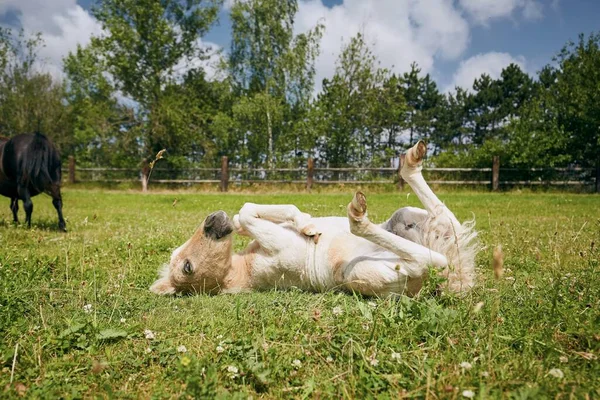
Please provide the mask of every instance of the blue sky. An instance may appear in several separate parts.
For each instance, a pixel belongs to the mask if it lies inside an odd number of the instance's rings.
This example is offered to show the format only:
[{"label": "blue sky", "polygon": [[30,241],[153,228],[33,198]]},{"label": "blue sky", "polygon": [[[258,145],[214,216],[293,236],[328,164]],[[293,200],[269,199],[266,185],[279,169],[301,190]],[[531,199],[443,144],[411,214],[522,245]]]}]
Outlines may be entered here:
[{"label": "blue sky", "polygon": [[[406,71],[411,62],[417,61],[424,71],[431,73],[443,90],[450,90],[454,85],[469,86],[474,78],[484,72],[496,77],[507,63],[515,62],[532,75],[548,62],[567,41],[577,39],[578,34],[600,31],[600,0],[457,0],[300,0],[300,8],[296,21],[296,30],[300,32],[309,29],[320,20],[327,26],[321,47],[322,53],[317,62],[317,80],[331,75],[335,68],[335,61],[343,43],[359,31],[365,35],[382,65],[398,73]],[[88,13],[91,0],[0,0],[0,24],[24,28],[28,31],[42,31],[47,42],[44,51],[49,71],[60,74],[61,59],[79,43],[86,44],[90,36],[100,32],[98,24]],[[220,13],[220,21],[202,41],[228,50],[230,37],[229,5],[232,0],[228,0]]]}]

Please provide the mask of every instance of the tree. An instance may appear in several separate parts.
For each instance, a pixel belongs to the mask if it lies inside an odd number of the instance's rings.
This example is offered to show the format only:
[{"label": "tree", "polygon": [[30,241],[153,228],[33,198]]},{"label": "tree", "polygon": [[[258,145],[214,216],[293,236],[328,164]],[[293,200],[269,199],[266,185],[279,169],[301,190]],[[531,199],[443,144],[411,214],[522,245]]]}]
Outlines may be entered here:
[{"label": "tree", "polygon": [[336,167],[352,162],[357,162],[361,165],[367,165],[373,161],[377,153],[381,134],[380,123],[377,119],[380,95],[388,74],[387,70],[378,67],[375,58],[361,34],[357,34],[343,49],[337,62],[336,72],[332,79],[323,81],[323,92],[318,96],[317,103],[321,114],[322,151],[329,165]]},{"label": "tree", "polygon": [[403,74],[401,81],[401,85],[407,106],[406,110],[405,125],[409,132],[409,145],[412,145],[418,139],[427,139],[431,133],[436,121],[436,115],[442,99],[436,84],[428,73],[423,77],[420,76],[421,70],[416,63],[412,63],[410,71]]},{"label": "tree", "polygon": [[76,51],[69,54],[63,61],[68,88],[66,99],[70,107],[70,116],[73,132],[64,146],[68,153],[75,155],[79,163],[94,165],[129,165],[140,158],[139,147],[136,142],[139,123],[133,109],[122,104],[117,100],[115,88],[108,76],[104,72],[104,66],[97,61],[102,58],[94,47],[83,48],[78,46]]},{"label": "tree", "polygon": [[581,34],[577,43],[568,43],[561,51],[556,58],[557,66],[554,71],[558,125],[563,127],[569,138],[568,148],[574,160],[584,166],[600,166],[600,33],[592,33],[587,38]]},{"label": "tree", "polygon": [[64,86],[49,74],[43,72],[41,67],[42,63],[37,54],[38,49],[44,44],[40,34],[27,38],[22,30],[19,34],[14,34],[11,30],[0,27],[0,134],[11,136],[22,133],[39,131],[49,136],[61,147],[63,138],[69,133],[69,127],[68,112],[62,101],[64,93]]},{"label": "tree", "polygon": [[173,154],[181,153],[172,140],[173,133],[167,127],[168,123],[165,119],[173,109],[174,103],[166,100],[165,88],[175,83],[177,70],[189,71],[201,69],[196,61],[205,58],[206,49],[200,46],[199,39],[205,34],[216,19],[221,0],[104,0],[93,12],[106,34],[92,38],[91,46],[99,51],[97,62],[102,64],[110,75],[116,90],[136,102],[140,121],[143,125],[141,140],[144,146],[144,152],[153,154],[165,147]]},{"label": "tree", "polygon": [[[284,128],[293,131],[297,121],[301,121],[305,117],[314,82],[314,61],[318,53],[318,46],[322,31],[322,26],[318,25],[308,33],[294,36],[293,31],[294,18],[298,8],[297,0],[249,0],[247,1],[236,1],[231,10],[232,30],[232,42],[228,65],[235,92],[243,97],[234,114],[252,125],[240,124],[244,131],[240,134],[247,138],[255,136],[254,144],[266,143],[265,153],[268,166],[272,168],[275,164],[276,152],[275,146],[279,137],[283,137],[279,154],[291,150],[284,146],[290,137],[284,134]],[[257,155],[251,155],[251,160],[258,160]],[[252,151],[262,151],[259,147]]]}]

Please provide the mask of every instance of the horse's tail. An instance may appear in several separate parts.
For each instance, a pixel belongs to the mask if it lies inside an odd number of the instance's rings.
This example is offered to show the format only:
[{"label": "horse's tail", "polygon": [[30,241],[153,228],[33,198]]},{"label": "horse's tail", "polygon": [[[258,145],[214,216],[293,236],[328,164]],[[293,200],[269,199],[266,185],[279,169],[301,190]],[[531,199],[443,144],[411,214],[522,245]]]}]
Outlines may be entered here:
[{"label": "horse's tail", "polygon": [[60,180],[60,176],[56,176],[56,170],[55,166],[57,158],[57,154],[56,150],[50,141],[43,135],[37,131],[27,149],[28,154],[23,160],[22,170],[24,183],[33,186],[38,192],[42,192],[52,184]]}]

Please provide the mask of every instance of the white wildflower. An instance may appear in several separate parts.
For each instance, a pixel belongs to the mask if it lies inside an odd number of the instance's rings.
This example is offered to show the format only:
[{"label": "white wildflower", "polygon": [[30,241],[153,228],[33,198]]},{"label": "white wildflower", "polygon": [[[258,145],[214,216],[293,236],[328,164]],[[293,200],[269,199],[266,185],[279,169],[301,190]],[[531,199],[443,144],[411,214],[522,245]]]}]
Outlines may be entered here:
[{"label": "white wildflower", "polygon": [[126,319],[125,318],[121,318],[120,321],[121,323],[125,323],[126,321]]},{"label": "white wildflower", "polygon": [[83,306],[83,309],[85,313],[91,313],[93,308],[91,304],[87,304]]},{"label": "white wildflower", "polygon": [[560,379],[564,378],[564,374],[563,371],[557,368],[553,368],[547,373],[550,375],[556,378]]},{"label": "white wildflower", "polygon": [[401,354],[396,352],[392,352],[391,357],[394,360],[400,360],[401,358]]},{"label": "white wildflower", "polygon": [[462,396],[468,398],[473,398],[475,397],[475,393],[473,391],[469,390],[465,390],[462,392]]},{"label": "white wildflower", "polygon": [[481,371],[481,376],[486,378],[489,377],[489,372],[487,371],[483,371],[482,373]]},{"label": "white wildflower", "polygon": [[228,372],[236,374],[240,371],[239,370],[237,367],[233,366],[228,366],[227,369]]},{"label": "white wildflower", "polygon": [[368,359],[371,366],[375,367],[377,366],[379,362],[375,355],[376,354],[372,354]]},{"label": "white wildflower", "polygon": [[187,348],[183,345],[181,345],[177,347],[177,352],[179,353],[183,353],[187,352]]},{"label": "white wildflower", "polygon": [[506,277],[505,280],[510,281],[515,281],[515,278],[513,277]]},{"label": "white wildflower", "polygon": [[343,311],[341,307],[339,306],[337,306],[332,309],[332,312],[335,316],[339,316],[343,314]]},{"label": "white wildflower", "polygon": [[466,370],[470,370],[472,368],[472,364],[468,362],[465,361],[460,363],[460,367]]},{"label": "white wildflower", "polygon": [[227,371],[232,375],[229,376],[233,379],[239,376],[238,374],[239,370],[236,366],[231,366],[231,365],[227,367]]},{"label": "white wildflower", "polygon": [[216,348],[217,353],[223,353],[225,350],[223,346],[219,345]]},{"label": "white wildflower", "polygon": [[563,363],[567,363],[568,361],[568,357],[564,356],[560,356],[559,359],[560,362]]},{"label": "white wildflower", "polygon": [[293,364],[294,368],[299,369],[302,365],[301,361],[299,359],[294,359],[292,362],[292,366]]},{"label": "white wildflower", "polygon": [[152,349],[149,347],[145,349],[145,353],[146,353],[148,354],[152,352]]},{"label": "white wildflower", "polygon": [[378,305],[374,302],[370,301],[367,304],[372,308],[376,308],[377,306]]},{"label": "white wildflower", "polygon": [[335,360],[330,356],[327,356],[326,361],[326,362],[331,363]]},{"label": "white wildflower", "polygon": [[155,339],[155,333],[148,329],[147,328],[144,332],[145,338],[151,340]]},{"label": "white wildflower", "polygon": [[219,335],[215,338],[220,339],[224,338],[223,337],[223,335]]}]

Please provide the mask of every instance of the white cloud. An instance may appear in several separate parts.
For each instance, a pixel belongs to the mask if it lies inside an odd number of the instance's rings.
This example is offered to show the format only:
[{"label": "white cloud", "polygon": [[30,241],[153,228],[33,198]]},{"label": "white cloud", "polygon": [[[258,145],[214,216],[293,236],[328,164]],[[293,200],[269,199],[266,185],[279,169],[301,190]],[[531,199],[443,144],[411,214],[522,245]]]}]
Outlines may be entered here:
[{"label": "white cloud", "polygon": [[491,78],[496,79],[500,77],[502,69],[512,63],[516,64],[526,72],[526,59],[522,56],[514,57],[508,53],[490,52],[489,53],[479,54],[461,62],[453,77],[452,84],[447,87],[446,91],[452,90],[457,86],[467,89],[472,89],[473,81],[484,73],[488,74]]},{"label": "white cloud", "polygon": [[543,18],[543,5],[536,0],[458,0],[461,6],[473,19],[477,24],[486,25],[490,20],[494,19],[510,17],[516,12],[520,10],[525,18],[531,20]]},{"label": "white cloud", "polygon": [[101,34],[100,24],[85,10],[77,4],[76,0],[1,0],[0,5],[0,15],[10,11],[17,13],[20,25],[27,34],[41,33],[43,37],[45,46],[39,50],[39,54],[43,62],[42,68],[57,77],[62,77],[62,58],[66,56],[68,52],[76,49],[77,44],[87,45],[92,35]]},{"label": "white cloud", "polygon": [[464,53],[469,42],[469,25],[451,0],[345,0],[343,4],[328,8],[319,0],[300,1],[295,27],[296,32],[304,32],[315,26],[318,21],[324,22],[326,28],[321,44],[321,53],[316,63],[316,89],[320,90],[322,78],[334,75],[335,63],[343,44],[347,42],[359,32],[364,33],[367,43],[372,44],[372,49],[382,66],[399,73],[407,71],[412,62],[417,62],[424,72],[432,72],[436,58],[455,59]]},{"label": "white cloud", "polygon": [[196,42],[196,47],[205,50],[205,55],[204,60],[196,57],[190,60],[184,57],[173,67],[173,77],[179,80],[183,78],[186,72],[194,68],[202,67],[204,71],[207,80],[221,80],[225,78],[224,73],[220,68],[222,47],[217,44],[199,39]]}]

